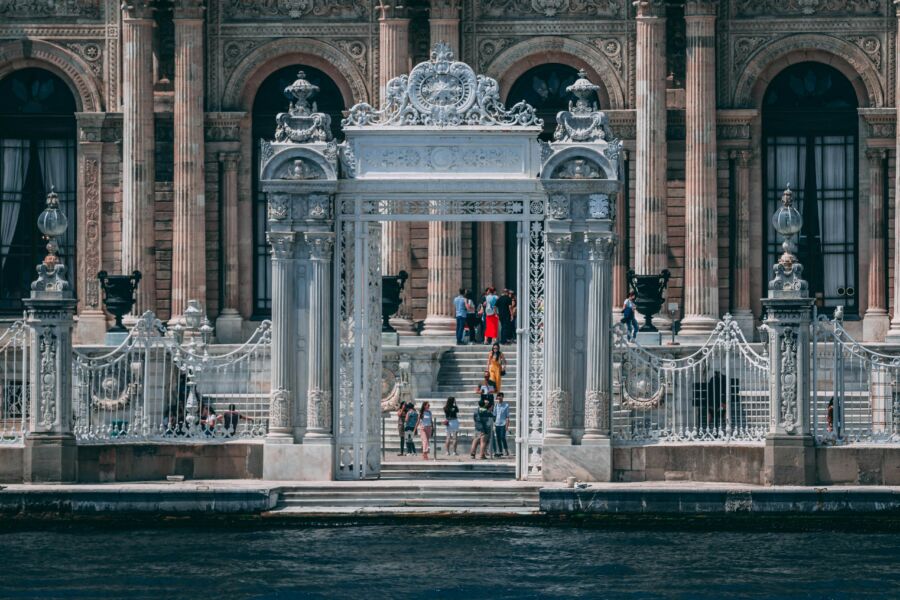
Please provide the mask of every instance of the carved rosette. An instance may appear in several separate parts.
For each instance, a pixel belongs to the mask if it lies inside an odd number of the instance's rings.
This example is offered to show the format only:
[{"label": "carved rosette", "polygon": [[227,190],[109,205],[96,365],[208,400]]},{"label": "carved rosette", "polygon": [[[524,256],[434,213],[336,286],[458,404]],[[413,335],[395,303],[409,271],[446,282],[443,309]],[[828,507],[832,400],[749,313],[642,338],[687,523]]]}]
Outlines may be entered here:
[{"label": "carved rosette", "polygon": [[786,327],[782,332],[780,345],[781,355],[781,371],[780,375],[781,395],[780,426],[788,433],[794,434],[798,425],[798,372],[797,335],[791,327]]}]

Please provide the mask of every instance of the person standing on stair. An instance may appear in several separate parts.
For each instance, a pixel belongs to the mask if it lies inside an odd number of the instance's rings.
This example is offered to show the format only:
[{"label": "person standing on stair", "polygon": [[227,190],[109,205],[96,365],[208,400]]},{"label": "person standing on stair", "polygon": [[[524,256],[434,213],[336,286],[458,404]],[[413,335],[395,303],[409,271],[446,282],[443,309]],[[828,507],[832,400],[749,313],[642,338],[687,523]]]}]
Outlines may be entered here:
[{"label": "person standing on stair", "polygon": [[429,460],[431,440],[433,432],[433,418],[430,409],[430,402],[424,401],[421,406],[419,413],[419,422],[417,427],[422,445],[423,460]]},{"label": "person standing on stair", "polygon": [[501,392],[501,379],[506,373],[506,369],[507,363],[498,343],[494,343],[488,358],[487,368],[491,380],[494,384],[495,392]]},{"label": "person standing on stair", "polygon": [[397,456],[404,456],[404,451],[406,443],[405,436],[405,431],[407,407],[406,403],[401,402],[397,414],[397,422],[398,436],[400,447],[400,451]]},{"label": "person standing on stair", "polygon": [[414,435],[418,424],[419,416],[413,403],[410,402],[406,404],[407,410],[404,431],[406,442],[406,449],[408,454],[416,455],[416,451],[414,443]]},{"label": "person standing on stair", "polygon": [[457,446],[458,443],[459,421],[458,417],[459,409],[456,403],[455,397],[448,397],[444,409],[446,433],[445,445],[444,447],[446,455],[458,455]]},{"label": "person standing on stair", "polygon": [[496,310],[500,323],[499,340],[500,344],[508,344],[511,340],[511,309],[510,311],[511,303],[510,293],[508,289],[504,289],[502,293],[499,297],[496,303]]},{"label": "person standing on stair", "polygon": [[496,447],[495,457],[500,457],[501,455],[510,456],[508,448],[506,436],[509,418],[509,405],[505,400],[503,392],[497,394],[496,399],[497,400],[494,406],[494,420]]},{"label": "person standing on stair", "polygon": [[479,401],[477,406],[473,414],[474,431],[473,438],[470,450],[470,457],[475,460],[479,445],[482,447],[481,453],[483,458],[485,449],[484,442],[485,440],[484,435],[482,415],[486,403],[484,398],[482,397]]},{"label": "person standing on stair", "polygon": [[465,296],[465,289],[460,287],[458,295],[453,300],[455,312],[456,324],[456,345],[463,345],[463,337],[467,322],[467,302]]},{"label": "person standing on stair", "polygon": [[498,298],[493,287],[489,287],[487,291],[484,302],[483,307],[485,318],[485,326],[484,343],[486,344],[499,341],[499,328],[500,322],[497,313],[496,306]]},{"label": "person standing on stair", "polygon": [[465,296],[466,300],[466,309],[467,313],[466,318],[466,324],[468,332],[468,344],[474,344],[477,340],[476,329],[477,331],[478,322],[477,309],[470,290],[466,290]]}]

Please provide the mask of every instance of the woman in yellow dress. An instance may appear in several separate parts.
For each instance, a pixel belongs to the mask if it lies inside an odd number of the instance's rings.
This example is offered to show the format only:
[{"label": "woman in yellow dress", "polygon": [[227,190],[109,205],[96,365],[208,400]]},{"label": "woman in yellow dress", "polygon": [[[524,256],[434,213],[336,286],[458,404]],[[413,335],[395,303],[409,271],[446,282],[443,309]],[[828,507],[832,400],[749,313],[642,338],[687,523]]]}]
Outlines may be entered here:
[{"label": "woman in yellow dress", "polygon": [[490,380],[494,382],[495,392],[501,392],[501,378],[505,374],[507,362],[500,348],[500,344],[493,344],[488,358],[487,369],[490,376]]}]

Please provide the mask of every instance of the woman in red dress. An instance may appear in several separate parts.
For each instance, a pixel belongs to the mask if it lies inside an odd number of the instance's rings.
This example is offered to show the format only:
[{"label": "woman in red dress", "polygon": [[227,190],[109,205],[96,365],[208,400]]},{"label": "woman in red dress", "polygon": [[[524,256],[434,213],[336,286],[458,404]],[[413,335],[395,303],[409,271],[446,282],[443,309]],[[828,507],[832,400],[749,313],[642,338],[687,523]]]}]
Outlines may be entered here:
[{"label": "woman in red dress", "polygon": [[497,342],[499,334],[499,317],[496,310],[496,305],[498,298],[493,287],[489,287],[485,296],[483,307],[485,318],[485,326],[484,343],[487,344]]}]

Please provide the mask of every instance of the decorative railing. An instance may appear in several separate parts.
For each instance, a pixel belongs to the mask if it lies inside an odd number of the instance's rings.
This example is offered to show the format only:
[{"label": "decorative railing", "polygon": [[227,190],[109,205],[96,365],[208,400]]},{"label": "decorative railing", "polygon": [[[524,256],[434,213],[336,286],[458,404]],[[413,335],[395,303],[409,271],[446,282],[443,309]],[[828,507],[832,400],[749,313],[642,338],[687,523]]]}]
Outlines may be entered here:
[{"label": "decorative railing", "polygon": [[717,326],[703,346],[686,356],[676,358],[677,347],[656,347],[652,350],[628,341],[624,327],[620,325],[613,330],[614,341],[612,438],[618,443],[687,442],[757,442],[763,440],[768,430],[769,414],[769,359],[753,348],[729,314]]},{"label": "decorative railing", "polygon": [[0,399],[0,443],[21,442],[28,428],[30,371],[29,358],[29,330],[22,321],[15,321],[0,337]]},{"label": "decorative railing", "polygon": [[854,340],[844,329],[841,321],[820,317],[813,322],[812,331],[810,393],[810,410],[811,430],[817,441],[822,444],[873,443],[900,442],[900,356],[881,353]]},{"label": "decorative railing", "polygon": [[183,441],[192,443],[264,437],[268,428],[270,380],[271,324],[265,320],[247,342],[233,350],[208,344],[204,337],[192,336],[185,342],[180,334],[170,335],[152,313],[147,312],[138,321],[125,340],[113,350],[97,353],[76,349],[73,358],[73,391],[74,431],[79,443],[101,442],[105,443],[155,440],[171,442]]}]

